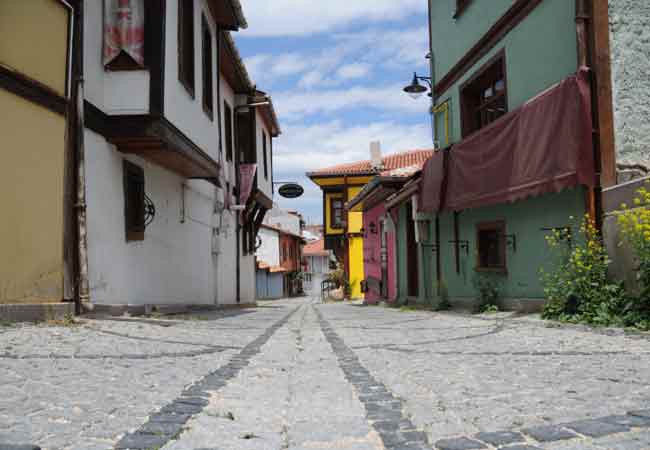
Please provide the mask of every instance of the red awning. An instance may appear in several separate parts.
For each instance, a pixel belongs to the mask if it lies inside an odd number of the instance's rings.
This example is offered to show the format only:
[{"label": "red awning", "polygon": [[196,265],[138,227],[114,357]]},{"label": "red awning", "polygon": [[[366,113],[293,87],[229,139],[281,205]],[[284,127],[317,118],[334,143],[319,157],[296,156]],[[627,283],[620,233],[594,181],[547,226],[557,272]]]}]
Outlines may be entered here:
[{"label": "red awning", "polygon": [[448,156],[449,160],[446,181],[441,175],[442,161],[429,162],[423,172],[422,192],[422,211],[435,212],[439,210],[459,210],[510,202],[579,185],[595,186],[596,180],[592,138],[591,101],[588,70],[584,69],[572,76],[454,146]]},{"label": "red awning", "polygon": [[444,195],[445,169],[450,151],[448,149],[436,151],[434,154],[426,163],[422,171],[422,177],[420,181],[420,198],[418,203],[420,211],[431,212],[436,212],[442,209],[442,202]]}]

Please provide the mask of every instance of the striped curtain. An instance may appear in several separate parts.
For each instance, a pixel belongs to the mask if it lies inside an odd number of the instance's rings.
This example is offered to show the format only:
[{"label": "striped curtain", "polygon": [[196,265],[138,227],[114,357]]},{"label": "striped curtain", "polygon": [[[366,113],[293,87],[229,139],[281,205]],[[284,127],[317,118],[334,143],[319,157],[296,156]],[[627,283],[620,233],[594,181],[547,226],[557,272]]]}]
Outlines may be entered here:
[{"label": "striped curtain", "polygon": [[144,0],[104,0],[104,28],[103,51],[103,64],[107,65],[112,61],[123,51],[133,59],[138,65],[144,65]]}]

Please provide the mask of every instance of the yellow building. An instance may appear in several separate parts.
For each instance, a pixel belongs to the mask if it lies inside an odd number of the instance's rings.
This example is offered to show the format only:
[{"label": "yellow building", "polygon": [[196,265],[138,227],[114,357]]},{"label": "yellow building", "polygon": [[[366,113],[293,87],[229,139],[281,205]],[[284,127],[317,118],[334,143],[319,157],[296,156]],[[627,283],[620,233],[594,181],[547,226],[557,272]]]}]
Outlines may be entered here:
[{"label": "yellow building", "polygon": [[417,164],[422,152],[430,152],[430,150],[416,150],[382,157],[377,145],[371,153],[375,155],[372,160],[368,160],[339,165],[308,172],[307,176],[320,187],[323,193],[323,213],[325,241],[325,249],[334,251],[338,259],[344,263],[345,270],[348,275],[352,299],[362,299],[363,295],[361,283],[365,279],[364,264],[363,212],[348,212],[345,207],[346,203],[357,195],[374,177]]},{"label": "yellow building", "polygon": [[3,211],[0,223],[0,304],[58,302],[63,301],[67,268],[73,267],[73,240],[66,241],[70,215],[74,213],[73,202],[63,200],[75,187],[65,181],[73,179],[74,168],[70,150],[74,134],[68,128],[74,115],[70,110],[71,103],[72,67],[78,65],[73,56],[71,41],[76,41],[78,26],[74,27],[77,1],[41,0],[23,1],[0,1],[0,127],[2,151],[0,155],[0,203]]}]

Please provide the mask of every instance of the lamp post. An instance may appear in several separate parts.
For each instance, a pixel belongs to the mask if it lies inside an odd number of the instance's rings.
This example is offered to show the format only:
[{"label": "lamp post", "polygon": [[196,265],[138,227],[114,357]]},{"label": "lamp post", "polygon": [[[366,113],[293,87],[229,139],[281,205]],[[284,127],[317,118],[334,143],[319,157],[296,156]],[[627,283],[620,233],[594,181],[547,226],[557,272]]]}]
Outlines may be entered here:
[{"label": "lamp post", "polygon": [[[410,95],[414,99],[420,98],[423,94],[429,90],[432,90],[432,77],[426,77],[418,76],[416,72],[414,72],[413,80],[412,80],[411,84],[403,88],[403,91]],[[428,89],[419,82],[424,81],[429,87]],[[428,96],[433,96],[430,92]]]},{"label": "lamp post", "polygon": [[[433,77],[428,77],[418,76],[416,72],[414,72],[413,79],[410,85],[403,88],[404,93],[405,92],[415,100],[419,99],[425,92],[430,91],[428,95],[431,97],[431,122],[432,140],[435,148],[436,146],[435,115],[433,114],[433,110],[435,103],[433,96]],[[423,80],[428,86],[428,88],[419,83]]]}]

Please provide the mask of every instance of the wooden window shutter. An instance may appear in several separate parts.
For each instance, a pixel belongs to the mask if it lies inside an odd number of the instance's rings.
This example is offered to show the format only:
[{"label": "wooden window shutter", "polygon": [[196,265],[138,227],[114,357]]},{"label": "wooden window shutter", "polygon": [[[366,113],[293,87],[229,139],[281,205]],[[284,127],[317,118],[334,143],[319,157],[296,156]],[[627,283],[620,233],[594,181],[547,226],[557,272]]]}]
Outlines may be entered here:
[{"label": "wooden window shutter", "polygon": [[144,240],[145,226],[145,185],[144,170],[140,167],[130,162],[125,160],[123,167],[124,197],[125,201],[125,219],[126,241],[140,241]]}]

